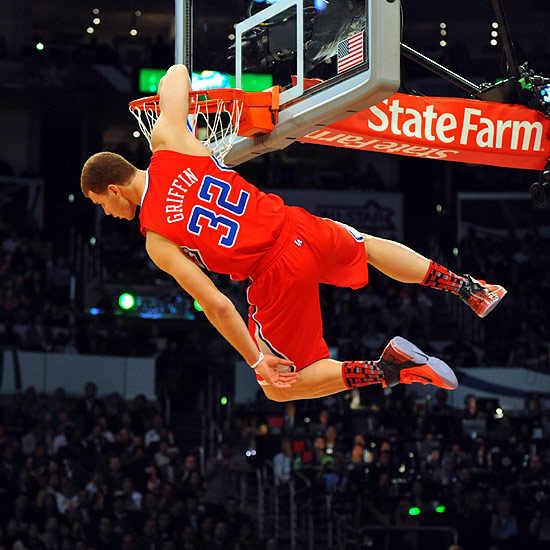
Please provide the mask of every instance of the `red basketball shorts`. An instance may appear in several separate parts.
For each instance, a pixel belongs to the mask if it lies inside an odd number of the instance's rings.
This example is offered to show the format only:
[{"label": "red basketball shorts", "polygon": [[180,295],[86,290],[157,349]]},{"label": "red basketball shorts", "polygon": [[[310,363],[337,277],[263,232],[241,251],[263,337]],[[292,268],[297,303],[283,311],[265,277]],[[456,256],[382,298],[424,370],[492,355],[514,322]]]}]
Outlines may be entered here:
[{"label": "red basketball shorts", "polygon": [[289,206],[286,222],[274,247],[267,252],[251,275],[251,283],[248,288],[249,318],[248,326],[250,333],[258,344],[262,341],[273,354],[293,361],[298,371],[318,360],[329,357],[329,351],[324,338],[319,293],[319,283],[323,283],[356,289],[368,283],[368,266],[363,238],[356,230],[334,221],[317,217],[300,208]]}]

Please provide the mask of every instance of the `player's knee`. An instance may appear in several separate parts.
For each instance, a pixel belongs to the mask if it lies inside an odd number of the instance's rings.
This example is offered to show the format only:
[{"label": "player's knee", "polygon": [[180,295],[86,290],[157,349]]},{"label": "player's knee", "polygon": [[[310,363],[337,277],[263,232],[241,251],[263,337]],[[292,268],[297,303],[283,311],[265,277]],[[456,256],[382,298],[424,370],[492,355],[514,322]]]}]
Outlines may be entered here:
[{"label": "player's knee", "polygon": [[380,252],[385,250],[385,244],[388,240],[368,234],[362,234],[367,258],[367,262],[372,265],[376,266],[380,259]]},{"label": "player's knee", "polygon": [[363,241],[367,255],[367,259],[369,256],[370,246],[375,237],[369,234],[362,233]]}]

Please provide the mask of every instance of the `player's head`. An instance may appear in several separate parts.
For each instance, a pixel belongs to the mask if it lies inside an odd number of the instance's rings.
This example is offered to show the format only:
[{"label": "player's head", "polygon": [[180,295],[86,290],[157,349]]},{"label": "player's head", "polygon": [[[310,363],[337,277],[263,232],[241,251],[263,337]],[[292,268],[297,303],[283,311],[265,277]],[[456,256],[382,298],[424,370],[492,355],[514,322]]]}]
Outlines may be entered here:
[{"label": "player's head", "polygon": [[81,189],[85,196],[91,191],[98,195],[106,192],[109,184],[124,185],[129,185],[137,172],[137,168],[120,155],[110,152],[100,152],[90,157],[86,162],[83,167],[81,175]]},{"label": "player's head", "polygon": [[138,169],[121,156],[115,153],[107,152],[100,152],[90,157],[83,166],[81,177],[81,187],[83,194],[93,202],[102,206],[106,214],[127,219],[134,219],[136,206],[125,198],[125,190],[130,186],[136,175]]}]

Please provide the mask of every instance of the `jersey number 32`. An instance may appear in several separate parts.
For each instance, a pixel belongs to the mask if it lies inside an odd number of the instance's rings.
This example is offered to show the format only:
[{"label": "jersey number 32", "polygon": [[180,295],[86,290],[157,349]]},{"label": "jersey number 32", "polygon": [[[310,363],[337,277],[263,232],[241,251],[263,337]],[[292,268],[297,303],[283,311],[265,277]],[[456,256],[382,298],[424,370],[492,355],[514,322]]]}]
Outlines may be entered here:
[{"label": "jersey number 32", "polygon": [[[235,217],[242,216],[245,211],[250,194],[241,189],[237,203],[230,201],[228,197],[231,191],[231,187],[229,183],[211,176],[205,176],[198,193],[198,198],[207,204],[197,204],[192,209],[187,227],[188,232],[199,236],[206,222],[206,227],[216,230],[220,228],[225,229],[218,241],[218,245],[228,248],[232,247],[235,243],[240,227]],[[213,202],[218,208],[218,213],[207,206],[213,206]],[[218,188],[219,192],[214,196],[213,188]]]}]

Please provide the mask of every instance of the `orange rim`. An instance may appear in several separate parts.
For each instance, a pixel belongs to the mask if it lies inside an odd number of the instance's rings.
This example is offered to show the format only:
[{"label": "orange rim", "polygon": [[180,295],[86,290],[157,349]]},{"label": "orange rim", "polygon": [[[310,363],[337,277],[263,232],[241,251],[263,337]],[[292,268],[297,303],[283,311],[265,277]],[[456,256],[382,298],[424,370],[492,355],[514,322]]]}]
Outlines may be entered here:
[{"label": "orange rim", "polygon": [[129,107],[134,110],[139,110],[143,111],[152,110],[158,113],[159,111],[159,107],[158,102],[159,98],[158,94],[153,96],[150,96],[137,99],[129,102]]},{"label": "orange rim", "polygon": [[[236,89],[212,89],[210,90],[190,91],[190,111],[195,110],[196,112],[209,111],[213,108],[217,107],[219,101],[222,100],[226,106],[230,106],[234,102],[241,102],[247,106],[247,93],[242,90]],[[144,111],[152,110],[159,113],[159,95],[154,95],[133,100],[129,104],[129,108]]]},{"label": "orange rim", "polygon": [[[190,103],[189,110],[190,114],[196,114],[210,115],[220,110],[220,102],[224,103],[222,108],[233,118],[239,119],[239,125],[238,136],[253,137],[264,134],[272,130],[277,122],[279,107],[279,88],[275,86],[269,90],[262,92],[246,92],[240,89],[230,88],[190,91]],[[137,99],[129,102],[129,108],[134,111],[148,112],[160,115],[159,95],[154,95]]]}]

